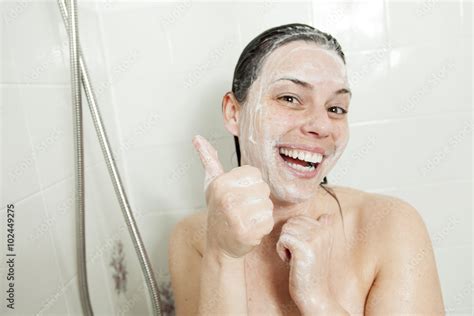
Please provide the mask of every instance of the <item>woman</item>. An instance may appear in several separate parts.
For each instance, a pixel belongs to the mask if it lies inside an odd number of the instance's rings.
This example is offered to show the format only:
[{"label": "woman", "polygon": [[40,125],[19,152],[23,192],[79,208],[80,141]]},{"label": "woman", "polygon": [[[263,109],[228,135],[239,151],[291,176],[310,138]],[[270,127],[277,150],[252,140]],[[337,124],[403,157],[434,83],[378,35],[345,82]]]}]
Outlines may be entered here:
[{"label": "woman", "polygon": [[351,93],[347,78],[344,55],[338,42],[330,35],[303,24],[289,24],[269,29],[252,40],[243,51],[236,66],[232,88],[223,98],[222,106],[225,128],[236,137],[237,152],[243,166],[224,173],[214,148],[202,137],[196,136],[193,141],[205,169],[206,209],[179,222],[171,235],[169,251],[169,265],[177,315],[363,315],[416,314],[431,315],[444,313],[440,284],[430,240],[425,225],[416,210],[407,203],[392,197],[341,187],[327,186],[323,180],[343,152],[349,139],[348,115]]}]

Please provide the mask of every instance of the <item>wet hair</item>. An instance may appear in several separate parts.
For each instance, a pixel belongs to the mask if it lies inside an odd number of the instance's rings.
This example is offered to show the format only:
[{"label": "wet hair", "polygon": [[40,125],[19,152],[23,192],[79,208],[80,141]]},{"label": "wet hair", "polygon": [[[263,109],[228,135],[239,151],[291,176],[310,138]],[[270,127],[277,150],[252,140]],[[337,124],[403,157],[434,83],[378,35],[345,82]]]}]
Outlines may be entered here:
[{"label": "wet hair", "polygon": [[[247,45],[242,52],[235,67],[232,84],[232,92],[238,102],[243,106],[246,102],[249,90],[253,82],[257,79],[265,60],[273,51],[282,46],[291,42],[298,41],[303,41],[316,44],[320,47],[329,50],[335,51],[345,64],[345,56],[339,43],[334,37],[311,26],[305,24],[293,23],[271,28],[260,34],[251,41]],[[324,186],[329,182],[325,176],[320,185],[323,189],[335,199],[338,205],[341,216],[343,220],[341,205],[334,191]],[[241,166],[241,157],[239,141],[237,136],[234,137],[238,166]]]}]

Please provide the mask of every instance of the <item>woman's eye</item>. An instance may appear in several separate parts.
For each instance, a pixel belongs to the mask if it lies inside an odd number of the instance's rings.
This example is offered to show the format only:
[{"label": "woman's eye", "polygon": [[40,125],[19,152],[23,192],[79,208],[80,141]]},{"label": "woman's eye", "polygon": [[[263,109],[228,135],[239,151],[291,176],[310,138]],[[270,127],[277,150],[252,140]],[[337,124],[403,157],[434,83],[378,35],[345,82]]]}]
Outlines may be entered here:
[{"label": "woman's eye", "polygon": [[295,103],[294,101],[298,102],[298,99],[296,97],[288,95],[285,95],[280,97],[277,99],[282,100],[286,101],[284,102]]},{"label": "woman's eye", "polygon": [[347,112],[348,111],[343,108],[338,106],[334,106],[328,109],[330,110],[330,111],[337,114],[346,114]]}]

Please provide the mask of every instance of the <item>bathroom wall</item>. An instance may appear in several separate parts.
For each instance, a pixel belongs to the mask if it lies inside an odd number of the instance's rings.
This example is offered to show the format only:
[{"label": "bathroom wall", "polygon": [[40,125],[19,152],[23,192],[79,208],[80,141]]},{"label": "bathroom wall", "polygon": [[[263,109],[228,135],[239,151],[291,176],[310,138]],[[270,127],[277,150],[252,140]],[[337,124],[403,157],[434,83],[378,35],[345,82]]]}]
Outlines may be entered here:
[{"label": "bathroom wall", "polygon": [[[161,290],[164,315],[174,315],[167,263],[167,244],[170,231],[177,221],[203,207],[203,171],[190,139],[198,133],[208,138],[216,147],[225,169],[237,166],[232,137],[223,127],[221,116],[221,97],[230,89],[233,70],[241,51],[252,38],[269,27],[294,22],[307,23],[335,35],[345,51],[353,95],[350,114],[351,138],[346,151],[328,178],[331,183],[400,197],[417,208],[424,220],[432,237],[447,313],[451,315],[469,315],[472,311],[472,86],[472,1],[330,1],[233,3],[229,2],[79,1],[79,36],[110,142]],[[75,216],[73,207],[74,163],[68,41],[55,1],[2,1],[0,5],[1,23],[1,197],[1,249],[6,249],[6,204],[15,204],[15,311],[7,310],[5,300],[7,265],[0,265],[2,314],[80,315],[75,254]],[[150,308],[139,265],[104,163],[85,99],[84,108],[88,269],[92,305],[96,314],[148,314]]]}]

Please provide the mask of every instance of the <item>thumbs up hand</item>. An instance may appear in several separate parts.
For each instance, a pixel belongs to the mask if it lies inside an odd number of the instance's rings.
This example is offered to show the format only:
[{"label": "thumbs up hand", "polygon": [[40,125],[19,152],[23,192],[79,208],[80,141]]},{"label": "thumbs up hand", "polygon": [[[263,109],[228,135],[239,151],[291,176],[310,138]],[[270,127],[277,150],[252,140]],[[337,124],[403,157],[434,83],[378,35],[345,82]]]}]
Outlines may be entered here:
[{"label": "thumbs up hand", "polygon": [[235,168],[225,173],[218,158],[217,152],[209,142],[201,136],[197,135],[193,139],[193,144],[198,152],[205,171],[205,192],[208,211],[207,234],[207,246],[206,251],[210,251],[233,258],[239,258],[244,256],[260,243],[263,237],[271,232],[274,226],[273,213],[273,204],[270,198],[270,187],[263,181],[260,169],[247,165]]}]

